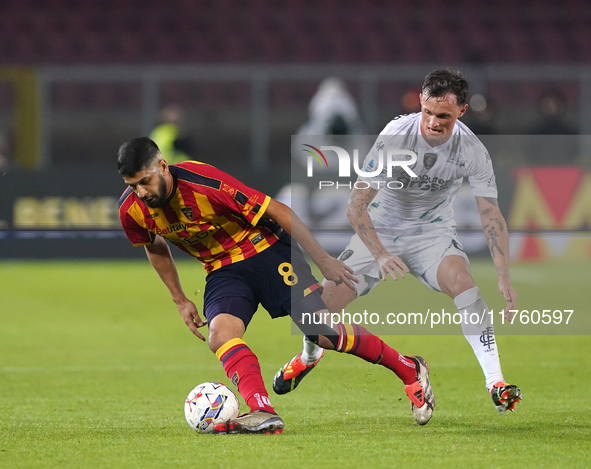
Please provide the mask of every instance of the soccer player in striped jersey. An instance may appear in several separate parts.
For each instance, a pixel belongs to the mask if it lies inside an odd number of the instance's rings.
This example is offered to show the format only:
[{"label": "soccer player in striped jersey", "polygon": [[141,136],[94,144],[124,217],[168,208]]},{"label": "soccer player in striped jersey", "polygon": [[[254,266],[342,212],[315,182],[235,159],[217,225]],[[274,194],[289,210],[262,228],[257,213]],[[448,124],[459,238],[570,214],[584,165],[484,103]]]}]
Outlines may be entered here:
[{"label": "soccer player in striped jersey", "polygon": [[[342,262],[329,256],[316,241],[305,226],[289,208],[210,165],[190,161],[168,166],[152,139],[141,137],[122,143],[118,153],[118,171],[128,185],[119,202],[120,219],[126,235],[135,246],[144,246],[148,259],[168,289],[186,325],[200,340],[206,340],[198,329],[208,324],[208,345],[220,360],[227,375],[249,406],[251,412],[214,426],[214,433],[281,433],[285,425],[271,404],[263,382],[257,357],[241,338],[260,303],[273,318],[289,315],[306,336],[322,348],[350,354],[391,369],[403,382],[418,424],[426,424],[431,417],[434,402],[426,362],[419,356],[403,356],[360,326],[338,323],[334,329],[325,324],[307,324],[304,315],[316,314],[324,320],[328,312],[320,296],[321,289],[293,238],[307,252],[326,278],[355,290],[353,271]],[[170,249],[166,240],[200,260],[207,272],[204,300],[204,322],[193,302],[184,294]]]}]

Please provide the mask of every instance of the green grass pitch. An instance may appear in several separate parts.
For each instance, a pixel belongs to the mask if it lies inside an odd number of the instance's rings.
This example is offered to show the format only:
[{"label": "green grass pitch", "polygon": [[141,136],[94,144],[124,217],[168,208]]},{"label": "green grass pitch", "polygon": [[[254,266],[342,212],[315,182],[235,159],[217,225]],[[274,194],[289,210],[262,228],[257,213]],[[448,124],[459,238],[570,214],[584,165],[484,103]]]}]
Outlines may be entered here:
[{"label": "green grass pitch", "polygon": [[[513,414],[498,416],[484,387],[483,375],[469,346],[462,336],[384,336],[385,341],[404,354],[422,354],[429,362],[437,406],[430,424],[424,427],[415,426],[402,385],[387,369],[329,351],[323,362],[292,395],[269,397],[287,424],[283,435],[198,435],[184,421],[183,406],[187,393],[200,382],[215,380],[230,384],[215,356],[186,329],[164,286],[147,262],[0,262],[0,468],[171,468],[180,467],[249,468],[480,467],[484,468],[565,467],[591,467],[590,371],[591,345],[589,335],[551,336],[502,335],[498,339],[505,378],[521,386],[524,399]],[[573,308],[577,315],[589,317],[589,266],[582,264],[522,264],[513,266],[513,278],[521,308]],[[300,349],[301,337],[292,335],[288,318],[272,320],[260,309],[244,338],[258,356],[269,391],[274,372]],[[391,285],[380,285],[375,292],[355,303],[359,309],[389,305],[393,309],[454,308],[451,299],[428,290],[410,277]],[[505,306],[496,288],[494,268],[490,261],[472,261],[472,272],[489,306],[497,310]],[[201,307],[204,273],[198,262],[181,261],[179,269],[186,293]]]}]

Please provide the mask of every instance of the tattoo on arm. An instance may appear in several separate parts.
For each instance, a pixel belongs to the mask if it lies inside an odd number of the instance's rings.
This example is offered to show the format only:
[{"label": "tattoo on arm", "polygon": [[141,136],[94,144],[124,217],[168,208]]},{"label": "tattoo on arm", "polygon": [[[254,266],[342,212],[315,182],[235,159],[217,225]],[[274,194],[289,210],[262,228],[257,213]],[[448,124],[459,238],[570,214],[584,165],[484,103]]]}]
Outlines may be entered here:
[{"label": "tattoo on arm", "polygon": [[498,208],[498,199],[489,197],[476,198],[480,201],[485,201],[490,205],[480,211],[482,217],[483,229],[491,254],[492,259],[503,264],[497,266],[497,272],[499,275],[508,275],[508,252],[504,252],[506,245],[506,239],[507,233],[505,233],[507,227],[504,219]]},{"label": "tattoo on arm", "polygon": [[496,251],[498,251],[500,255],[504,256],[505,254],[501,249],[498,243],[498,239],[500,234],[493,225],[491,228],[486,231],[487,239],[492,258],[494,259],[496,255]]},{"label": "tattoo on arm", "polygon": [[348,202],[348,216],[349,214],[356,220],[360,218],[364,213],[367,213],[368,207],[371,202],[376,195],[377,191],[370,189],[354,189],[352,192]]},{"label": "tattoo on arm", "polygon": [[499,238],[503,232],[505,228],[504,223],[500,219],[496,217],[492,217],[487,224],[483,226],[483,228],[488,243],[492,258],[494,259],[498,250],[499,255],[505,256],[505,254],[499,245]]},{"label": "tattoo on arm", "polygon": [[500,232],[502,233],[504,230],[504,225],[498,218],[494,217],[489,220],[492,222],[496,222],[498,224]]},{"label": "tattoo on arm", "polygon": [[378,191],[371,189],[354,189],[351,194],[348,204],[347,214],[351,224],[362,240],[374,255],[380,255],[385,251],[382,245],[375,240],[377,237],[376,230],[368,213],[368,207]]}]

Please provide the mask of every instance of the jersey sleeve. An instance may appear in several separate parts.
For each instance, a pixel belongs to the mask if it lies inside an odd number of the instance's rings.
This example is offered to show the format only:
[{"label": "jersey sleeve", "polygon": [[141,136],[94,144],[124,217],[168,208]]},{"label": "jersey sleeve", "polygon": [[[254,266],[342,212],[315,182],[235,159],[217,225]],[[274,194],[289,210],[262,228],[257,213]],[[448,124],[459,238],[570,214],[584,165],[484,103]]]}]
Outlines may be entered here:
[{"label": "jersey sleeve", "polygon": [[248,222],[253,226],[257,224],[262,216],[265,212],[271,200],[271,197],[255,189],[249,187],[237,180],[231,177],[229,177],[224,184],[229,184],[231,188],[235,188],[234,196],[232,198],[232,202]]},{"label": "jersey sleeve", "polygon": [[475,151],[475,155],[469,168],[468,178],[468,182],[474,196],[479,197],[488,197],[497,198],[498,194],[492,162],[488,152],[483,145]]},{"label": "jersey sleeve", "polygon": [[208,193],[207,195],[213,197],[216,202],[230,211],[239,212],[244,219],[251,225],[256,225],[266,210],[272,198],[257,190],[250,187],[228,174],[212,166],[207,165],[203,165],[197,168],[201,174],[214,181],[219,181],[219,189]]},{"label": "jersey sleeve", "polygon": [[380,134],[365,159],[362,168],[364,175],[359,175],[359,180],[360,180],[369,184],[385,180],[387,175],[386,169],[384,166],[385,159],[384,152],[384,137]]},{"label": "jersey sleeve", "polygon": [[125,233],[134,246],[143,246],[153,244],[155,237],[155,235],[142,226],[143,215],[141,210],[138,206],[136,201],[130,195],[126,198],[125,193],[120,202],[119,211],[120,222]]},{"label": "jersey sleeve", "polygon": [[[359,176],[360,180],[369,184],[387,181],[387,166],[388,152],[396,149],[405,150],[407,146],[405,143],[405,135],[409,116],[403,115],[396,118],[389,123],[381,132],[365,159],[361,170],[368,175]],[[406,161],[411,157],[404,153],[398,154],[394,152],[391,156],[392,160],[397,161]]]}]

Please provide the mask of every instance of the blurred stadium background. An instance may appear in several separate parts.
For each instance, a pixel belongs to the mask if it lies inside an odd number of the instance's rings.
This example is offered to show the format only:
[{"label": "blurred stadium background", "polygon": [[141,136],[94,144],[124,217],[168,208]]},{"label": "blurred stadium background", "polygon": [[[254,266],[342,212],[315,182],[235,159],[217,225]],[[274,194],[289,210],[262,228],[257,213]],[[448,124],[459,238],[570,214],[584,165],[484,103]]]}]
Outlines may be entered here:
[{"label": "blurred stadium background", "polygon": [[[182,107],[184,133],[192,143],[192,158],[213,164],[274,196],[290,179],[290,137],[309,120],[308,107],[323,79],[336,76],[344,82],[357,107],[363,132],[376,135],[392,117],[415,109],[417,90],[425,74],[433,68],[450,66],[464,71],[472,86],[471,108],[464,119],[488,143],[497,173],[502,208],[514,233],[512,249],[514,259],[529,260],[566,258],[589,261],[590,254],[591,155],[591,11],[586,0],[542,1],[461,1],[445,2],[304,0],[274,1],[201,0],[141,1],[4,0],[0,5],[0,258],[143,257],[143,252],[131,248],[120,231],[115,202],[124,188],[114,166],[117,148],[125,139],[148,134],[159,122],[159,111],[170,104]],[[471,215],[461,220],[464,236],[478,229],[478,220]],[[481,234],[471,253],[486,253]],[[471,210],[459,208],[458,217]]]},{"label": "blurred stadium background", "polygon": [[[588,289],[591,254],[591,13],[588,0],[472,0],[415,2],[408,0],[0,0],[0,467],[188,467],[198,461],[216,467],[266,467],[280,459],[285,467],[432,467],[589,467],[589,340]],[[572,310],[578,336],[562,325],[538,335],[498,334],[505,376],[522,387],[525,398],[515,414],[500,420],[483,388],[482,375],[466,341],[460,337],[404,335],[384,336],[393,347],[428,357],[437,394],[437,416],[428,427],[413,427],[404,392],[371,365],[333,354],[295,394],[272,399],[289,425],[280,440],[241,438],[219,444],[195,436],[183,422],[182,402],[198,382],[226,379],[217,359],[184,328],[166,291],[140,249],[132,247],[120,228],[116,202],[125,188],[114,163],[121,142],[151,132],[160,122],[162,110],[174,106],[185,115],[181,127],[185,154],[226,171],[270,195],[285,198],[298,182],[292,173],[291,136],[314,128],[310,108],[325,78],[343,81],[358,118],[354,125],[345,118],[329,132],[357,131],[376,135],[395,115],[416,110],[419,85],[430,70],[443,67],[460,68],[471,83],[470,109],[463,119],[489,147],[498,183],[500,204],[511,230],[512,277],[522,309]],[[462,241],[472,260],[472,274],[495,313],[504,307],[469,187],[464,187],[455,207]],[[280,366],[300,349],[301,337],[288,334],[288,321],[273,321],[265,314],[256,314],[246,339],[259,356],[266,385]],[[387,283],[353,304],[353,309],[417,312],[453,308],[452,302],[411,278],[392,291]],[[330,252],[337,253],[348,236],[342,197],[336,201],[303,188],[308,202],[297,208]],[[204,272],[191,260],[177,263],[186,293],[201,308]]]}]

